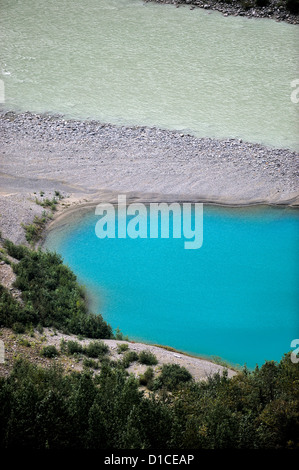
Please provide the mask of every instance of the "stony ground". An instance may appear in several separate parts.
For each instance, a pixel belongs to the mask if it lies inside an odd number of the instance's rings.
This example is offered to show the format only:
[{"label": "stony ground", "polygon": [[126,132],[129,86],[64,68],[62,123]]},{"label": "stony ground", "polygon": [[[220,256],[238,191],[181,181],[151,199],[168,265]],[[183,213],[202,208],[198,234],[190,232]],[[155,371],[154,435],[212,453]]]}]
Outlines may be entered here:
[{"label": "stony ground", "polygon": [[299,205],[298,178],[299,174],[298,153],[285,149],[273,149],[232,139],[223,141],[206,138],[199,138],[178,132],[144,127],[120,127],[102,124],[94,121],[84,122],[64,119],[52,116],[43,116],[27,113],[21,114],[7,113],[0,116],[1,135],[0,140],[0,224],[3,235],[17,242],[24,241],[24,232],[20,224],[29,222],[35,214],[40,215],[44,209],[35,203],[35,197],[40,198],[40,190],[50,199],[58,189],[65,197],[62,206],[115,199],[117,194],[127,194],[130,200],[180,201],[184,200],[236,205],[262,203]]},{"label": "stony ground", "polygon": [[[78,339],[78,337],[71,335],[66,335],[49,328],[44,328],[41,333],[34,329],[31,333],[21,334],[16,334],[11,329],[5,328],[0,328],[0,340],[4,342],[5,351],[4,356],[5,362],[0,365],[0,376],[7,376],[13,365],[15,359],[20,358],[28,359],[32,363],[48,367],[53,364],[60,364],[66,372],[77,371],[82,371],[84,367],[83,362],[85,356],[80,356],[76,357],[61,353],[58,357],[50,359],[44,357],[40,354],[45,345],[53,345],[61,352],[60,348],[62,338],[66,341],[78,341],[83,347],[95,340],[83,339]],[[106,357],[113,361],[117,361],[122,359],[122,354],[117,352],[117,346],[124,343],[128,344],[129,349],[138,353],[143,350],[150,351],[157,357],[158,364],[153,367],[156,376],[158,375],[163,364],[178,364],[187,368],[196,381],[205,380],[210,376],[218,372],[222,374],[225,368],[228,372],[229,378],[237,373],[233,370],[206,360],[189,356],[173,351],[167,350],[161,347],[134,342],[114,340],[101,340],[110,347]],[[137,378],[144,373],[148,366],[141,364],[137,361],[131,364],[126,370],[136,376]],[[94,370],[95,375],[100,372],[100,368]]]}]

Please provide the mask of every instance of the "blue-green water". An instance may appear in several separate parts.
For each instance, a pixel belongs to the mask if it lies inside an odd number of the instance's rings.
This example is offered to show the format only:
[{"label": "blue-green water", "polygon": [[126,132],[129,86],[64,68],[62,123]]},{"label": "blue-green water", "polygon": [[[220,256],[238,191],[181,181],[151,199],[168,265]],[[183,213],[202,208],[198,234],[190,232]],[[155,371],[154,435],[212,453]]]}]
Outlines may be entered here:
[{"label": "blue-green water", "polygon": [[45,248],[57,250],[90,292],[92,309],[100,313],[114,328],[118,327],[132,339],[172,346],[180,350],[204,356],[216,355],[232,363],[253,367],[267,360],[279,360],[285,352],[289,351],[291,340],[299,337],[299,213],[295,210],[260,207],[247,209],[204,207],[203,230],[203,246],[197,250],[184,250],[184,239],[165,239],[98,239],[95,234],[95,226],[100,216],[88,213],[49,233],[45,244]]}]

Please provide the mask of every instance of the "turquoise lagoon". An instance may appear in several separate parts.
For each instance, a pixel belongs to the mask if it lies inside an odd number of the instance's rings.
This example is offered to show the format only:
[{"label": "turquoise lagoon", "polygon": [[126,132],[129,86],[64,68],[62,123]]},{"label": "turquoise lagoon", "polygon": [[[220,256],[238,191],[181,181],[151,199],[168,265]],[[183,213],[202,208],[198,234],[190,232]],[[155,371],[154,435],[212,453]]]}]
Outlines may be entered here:
[{"label": "turquoise lagoon", "polygon": [[296,210],[263,206],[252,208],[228,208],[204,205],[203,222],[203,246],[196,250],[184,249],[184,238],[171,238],[99,239],[95,233],[95,226],[100,217],[90,211],[63,224],[49,233],[43,247],[59,252],[65,261],[74,271],[89,293],[91,309],[95,312],[100,312],[113,328],[119,327],[130,339],[171,346],[179,350],[201,356],[218,356],[232,364],[247,365],[250,369],[267,360],[280,360],[283,354],[290,350],[291,341],[299,337],[299,292],[298,288],[299,270],[299,214]]}]

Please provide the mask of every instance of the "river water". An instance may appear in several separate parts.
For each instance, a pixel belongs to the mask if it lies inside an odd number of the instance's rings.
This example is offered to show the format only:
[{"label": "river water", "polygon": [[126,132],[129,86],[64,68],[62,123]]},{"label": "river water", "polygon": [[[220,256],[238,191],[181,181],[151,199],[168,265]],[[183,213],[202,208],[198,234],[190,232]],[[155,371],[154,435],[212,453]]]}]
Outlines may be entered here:
[{"label": "river water", "polygon": [[0,34],[1,46],[0,78],[5,82],[5,98],[4,109],[43,112],[61,113],[69,117],[98,119],[106,123],[143,125],[186,130],[198,136],[224,138],[232,137],[277,147],[298,148],[298,106],[291,101],[291,82],[299,77],[298,27],[269,20],[225,17],[221,14],[200,9],[191,10],[187,7],[175,8],[170,5],[144,4],[139,0],[88,0],[84,2],[76,0],[34,0],[10,1],[1,0]]}]

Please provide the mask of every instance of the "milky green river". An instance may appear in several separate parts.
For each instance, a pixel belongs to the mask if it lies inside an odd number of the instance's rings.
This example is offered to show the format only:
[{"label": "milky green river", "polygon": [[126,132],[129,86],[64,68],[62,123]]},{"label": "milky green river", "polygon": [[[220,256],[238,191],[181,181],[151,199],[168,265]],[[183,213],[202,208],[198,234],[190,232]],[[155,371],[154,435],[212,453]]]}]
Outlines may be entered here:
[{"label": "milky green river", "polygon": [[0,20],[0,78],[4,81],[5,95],[4,109],[26,111],[62,113],[68,117],[91,118],[117,124],[134,124],[186,130],[196,135],[222,138],[233,137],[277,147],[298,148],[298,105],[291,101],[291,82],[299,77],[298,27],[273,21],[230,17],[200,9],[191,11],[189,7],[175,8],[169,5],[144,4],[139,0],[88,0],[84,2],[77,0],[24,0],[20,1],[0,0],[1,15]]}]

